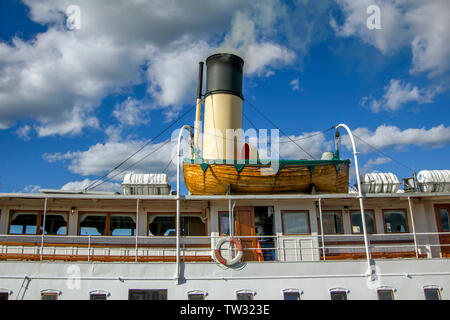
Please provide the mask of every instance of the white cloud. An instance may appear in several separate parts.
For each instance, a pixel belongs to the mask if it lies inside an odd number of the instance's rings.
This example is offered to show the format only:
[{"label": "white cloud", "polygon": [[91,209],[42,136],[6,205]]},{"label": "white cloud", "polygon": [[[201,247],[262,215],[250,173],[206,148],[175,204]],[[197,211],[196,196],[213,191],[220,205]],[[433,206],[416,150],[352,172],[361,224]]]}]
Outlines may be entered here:
[{"label": "white cloud", "polygon": [[27,186],[23,189],[20,191],[18,192],[21,193],[39,193],[39,192],[41,188],[41,186],[35,185],[29,185]]},{"label": "white cloud", "polygon": [[[124,140],[122,141],[112,140],[104,143],[98,143],[90,147],[84,151],[78,151],[63,153],[43,154],[43,159],[50,163],[61,161],[67,163],[68,168],[71,172],[85,176],[93,175],[100,176],[104,174],[126,159],[142,147],[147,142],[139,140]],[[171,180],[175,180],[176,167],[173,163],[176,163],[176,142],[179,130],[175,130],[172,135],[171,139],[157,143],[149,143],[144,149],[122,165],[119,169],[112,172],[107,178],[116,181],[121,181],[127,172],[137,172],[154,173],[161,172],[167,167],[167,174]],[[187,144],[187,139],[183,139],[182,148],[183,158],[190,158],[190,153]]]},{"label": "white cloud", "polygon": [[381,99],[376,99],[369,97],[363,97],[360,103],[364,106],[368,106],[373,112],[377,113],[383,110],[394,111],[401,109],[404,104],[411,102],[416,102],[419,104],[432,103],[435,96],[436,95],[443,90],[439,86],[424,88],[419,88],[410,83],[406,83],[400,80],[395,79],[391,79],[389,85],[385,87],[385,93]]},{"label": "white cloud", "polygon": [[377,157],[379,158],[369,159],[360,170],[360,174],[362,175],[369,172],[370,171],[376,166],[388,163],[392,161],[390,158],[384,157]]},{"label": "white cloud", "polygon": [[[429,1],[415,0],[336,0],[342,9],[346,21],[340,26],[332,16],[330,23],[338,36],[348,37],[353,36],[357,37],[366,43],[373,46],[385,54],[391,54],[402,47],[410,46],[412,54],[412,65],[410,71],[412,73],[426,72],[433,76],[450,71],[450,27],[450,19],[447,18],[450,11],[450,2],[446,0],[433,0]],[[369,15],[365,12],[370,5],[379,5],[381,12],[381,30],[369,30],[365,24]]]},{"label": "white cloud", "polygon": [[16,130],[16,134],[21,138],[26,141],[30,140],[30,136],[29,136],[32,129],[31,126],[27,125],[22,126],[24,127],[20,127]]},{"label": "white cloud", "polygon": [[[246,60],[245,70],[250,75],[264,76],[273,72],[270,68],[276,68],[292,62],[296,54],[272,40],[274,25],[285,19],[285,7],[273,0],[243,3],[237,0],[200,1],[194,3],[178,0],[168,2],[156,0],[116,1],[113,6],[106,0],[93,1],[85,0],[24,0],[25,4],[30,8],[30,17],[34,21],[48,26],[48,30],[27,41],[14,37],[12,44],[0,43],[0,129],[8,129],[21,119],[30,118],[37,122],[31,126],[39,136],[79,134],[86,127],[99,128],[100,124],[93,113],[103,99],[112,93],[122,93],[132,86],[147,81],[147,91],[153,108],[171,108],[166,112],[169,117],[174,116],[182,104],[192,102],[195,94],[197,62],[204,59],[219,48],[224,35],[230,49],[239,50]],[[65,26],[65,13],[68,5],[78,5],[81,10],[81,30],[68,31]],[[138,118],[130,115],[124,122],[129,123],[139,122]],[[120,113],[123,109],[117,108],[115,112]]]},{"label": "white cloud", "polygon": [[[450,127],[445,127],[442,123],[441,125],[428,129],[411,128],[402,130],[395,126],[381,125],[373,132],[367,128],[358,128],[352,131],[355,136],[360,138],[374,147],[378,149],[393,148],[403,148],[407,146],[414,145],[424,147],[439,147],[450,143]],[[365,143],[356,138],[355,141],[358,151],[364,153],[369,153],[375,151]],[[353,150],[348,135],[343,135],[342,140],[342,144],[349,150]]]},{"label": "white cloud", "polygon": [[297,77],[295,80],[294,78],[291,82],[290,80],[291,89],[294,91],[298,91],[300,89],[299,84],[299,80]]},{"label": "white cloud", "polygon": [[[62,188],[61,186],[61,190],[70,191],[82,191],[89,186],[95,181],[89,179],[85,179],[81,181],[74,181],[66,183]],[[122,188],[120,183],[108,182],[99,181],[99,182],[94,185],[100,184],[99,185],[99,186],[95,188],[91,189],[91,191],[113,192],[117,192],[122,193]]]},{"label": "white cloud", "polygon": [[142,102],[130,97],[128,97],[125,101],[120,104],[116,105],[113,114],[116,119],[123,125],[132,126],[137,126],[143,124],[147,124],[149,121],[147,114],[145,112],[146,106],[142,104]]},{"label": "white cloud", "polygon": [[[284,136],[280,137],[280,159],[291,159],[295,160],[302,159],[310,159],[309,155],[308,155],[299,148],[299,146],[305,150],[312,155],[314,159],[320,159],[323,152],[332,151],[333,146],[331,141],[327,141],[325,135],[319,132],[311,132],[307,133],[303,133],[302,135],[295,136],[293,135],[288,137]],[[295,143],[290,141],[295,141]]]}]

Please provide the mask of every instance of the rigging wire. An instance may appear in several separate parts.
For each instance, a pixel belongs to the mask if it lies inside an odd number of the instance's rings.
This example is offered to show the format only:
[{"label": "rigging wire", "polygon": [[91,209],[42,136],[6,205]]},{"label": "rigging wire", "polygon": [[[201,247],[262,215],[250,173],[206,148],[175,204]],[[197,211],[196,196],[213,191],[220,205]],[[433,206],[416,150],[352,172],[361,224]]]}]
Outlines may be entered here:
[{"label": "rigging wire", "polygon": [[134,163],[122,170],[105,180],[101,181],[93,187],[91,188],[96,188],[105,183],[113,179],[117,176],[130,169],[138,164],[151,155],[155,153],[161,149],[167,144],[173,142],[170,140],[168,140],[165,142],[160,146],[143,157]]},{"label": "rigging wire", "polygon": [[298,144],[288,135],[282,130],[272,121],[268,118],[251,103],[247,100],[244,100],[244,102],[246,102],[261,116],[268,122],[273,126],[276,128],[292,142],[300,149],[305,153],[312,159],[314,159],[314,157],[308,152]]},{"label": "rigging wire", "polygon": [[[132,154],[120,163],[110,170],[104,175],[93,182],[87,187],[84,190],[86,191],[90,189],[92,189],[99,186],[101,184],[97,185],[96,186],[97,183],[102,181],[105,177],[108,177],[111,173],[115,171],[119,168],[125,163],[141,151],[152,142],[154,141],[161,136],[183,118],[193,110],[196,105],[194,105],[179,117],[173,121],[172,122],[172,123],[163,130],[157,134],[154,138],[149,140],[145,144]],[[107,180],[101,183],[102,184],[107,181],[112,180],[110,179]],[[118,175],[114,175],[114,177],[116,176]]]},{"label": "rigging wire", "polygon": [[353,133],[354,138],[355,137],[362,142],[366,144],[373,149],[386,157],[387,157],[395,162],[401,166],[408,169],[409,170],[413,171],[415,170],[411,168],[397,160],[385,153],[373,146],[366,141],[361,138]]}]

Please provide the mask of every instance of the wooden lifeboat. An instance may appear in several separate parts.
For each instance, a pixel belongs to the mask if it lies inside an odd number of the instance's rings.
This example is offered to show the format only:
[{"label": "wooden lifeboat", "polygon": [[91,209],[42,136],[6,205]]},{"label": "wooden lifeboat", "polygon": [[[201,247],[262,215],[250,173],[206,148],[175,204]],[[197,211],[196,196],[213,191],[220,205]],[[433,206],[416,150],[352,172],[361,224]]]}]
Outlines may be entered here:
[{"label": "wooden lifeboat", "polygon": [[278,166],[274,165],[275,171],[270,164],[264,164],[260,162],[253,164],[246,160],[244,164],[236,161],[232,164],[221,164],[204,162],[200,163],[185,159],[183,164],[185,183],[191,194],[198,195],[212,195],[227,194],[228,190],[233,194],[269,194],[292,193],[348,193],[349,171],[350,160],[280,160]]}]

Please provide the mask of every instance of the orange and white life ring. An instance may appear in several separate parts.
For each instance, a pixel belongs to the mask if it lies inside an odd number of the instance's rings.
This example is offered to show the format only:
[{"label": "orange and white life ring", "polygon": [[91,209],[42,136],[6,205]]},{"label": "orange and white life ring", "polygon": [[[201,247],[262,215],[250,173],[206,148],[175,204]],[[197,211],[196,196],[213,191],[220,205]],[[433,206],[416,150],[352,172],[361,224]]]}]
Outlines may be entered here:
[{"label": "orange and white life ring", "polygon": [[[214,251],[216,260],[222,264],[227,266],[231,266],[237,263],[242,259],[243,255],[243,247],[241,243],[238,239],[229,237],[222,237],[217,241],[215,250]],[[238,251],[237,255],[232,259],[226,259],[222,256],[220,251],[222,245],[226,242],[230,242],[234,243],[235,246]]]}]

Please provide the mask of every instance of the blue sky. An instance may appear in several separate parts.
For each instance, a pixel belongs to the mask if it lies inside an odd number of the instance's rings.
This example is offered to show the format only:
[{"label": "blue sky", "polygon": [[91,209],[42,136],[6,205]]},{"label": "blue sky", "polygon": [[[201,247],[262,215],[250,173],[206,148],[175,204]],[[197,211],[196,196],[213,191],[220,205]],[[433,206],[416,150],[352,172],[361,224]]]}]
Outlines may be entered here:
[{"label": "blue sky", "polygon": [[[195,101],[197,62],[218,51],[233,50],[245,59],[244,97],[292,137],[301,138],[341,123],[349,125],[356,134],[396,161],[358,142],[361,169],[365,172],[377,171],[394,173],[401,179],[412,175],[410,169],[449,169],[450,149],[449,99],[450,49],[450,4],[447,0],[413,1],[396,0],[276,1],[187,1],[143,1],[135,5],[119,0],[112,6],[106,1],[66,0],[10,0],[0,2],[0,140],[2,155],[0,174],[0,192],[35,192],[41,188],[79,189],[102,176],[192,107]],[[169,163],[174,154],[173,145],[168,144],[160,150],[131,169],[141,172],[161,172],[169,165],[167,172],[174,187],[175,166]],[[322,152],[332,150],[333,130],[298,143],[319,159]],[[71,5],[80,7],[81,29],[68,29],[66,9]],[[380,9],[381,29],[369,30],[367,8],[375,3]],[[169,139],[173,130],[169,131],[124,165],[129,166]],[[280,149],[282,158],[301,159],[307,157],[294,145],[287,143]],[[244,112],[259,129],[272,127],[245,103]],[[101,186],[98,190],[120,190],[121,174]],[[340,156],[353,160],[348,140],[343,137]],[[192,124],[194,115],[192,111],[180,123]],[[252,126],[244,119],[244,130]]]}]

